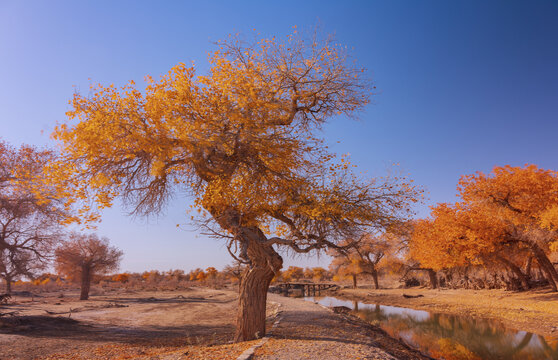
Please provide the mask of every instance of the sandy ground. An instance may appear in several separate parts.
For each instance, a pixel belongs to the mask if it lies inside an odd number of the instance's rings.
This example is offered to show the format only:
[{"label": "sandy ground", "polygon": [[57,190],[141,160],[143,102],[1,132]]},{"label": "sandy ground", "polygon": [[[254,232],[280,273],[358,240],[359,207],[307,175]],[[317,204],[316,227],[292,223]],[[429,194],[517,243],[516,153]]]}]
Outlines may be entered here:
[{"label": "sandy ground", "polygon": [[[547,289],[532,290],[525,292],[515,292],[500,290],[453,290],[449,289],[437,290],[422,288],[412,288],[410,289],[382,289],[378,290],[366,289],[345,289],[339,290],[332,295],[352,300],[357,300],[367,303],[371,303],[405,307],[441,313],[455,314],[497,320],[502,322],[508,328],[527,331],[545,336],[558,337],[558,293],[554,293]],[[413,298],[404,298],[403,294],[416,296],[423,295],[423,297]]]},{"label": "sandy ground", "polygon": [[[148,359],[152,360],[205,359],[235,359],[245,350],[260,340],[232,345],[237,304],[237,292],[230,290],[216,290],[204,288],[192,288],[187,290],[156,292],[116,290],[105,294],[92,296],[89,301],[78,301],[78,291],[35,294],[20,294],[13,297],[9,305],[0,307],[0,312],[7,313],[15,312],[17,316],[3,315],[0,319],[0,360],[39,359],[43,360],[84,359]],[[265,360],[276,359],[380,359],[384,360],[401,359],[424,359],[420,354],[388,336],[385,332],[348,315],[337,314],[316,304],[302,300],[269,294],[268,307],[268,330],[276,319],[277,311],[281,311],[282,321],[267,344],[258,350],[257,359]]]},{"label": "sandy ground", "polygon": [[[189,353],[189,358],[194,358],[199,351],[207,351],[208,345],[227,345],[233,338],[236,309],[236,292],[197,288],[189,290],[166,292],[138,292],[121,290],[100,296],[93,296],[87,301],[79,301],[77,292],[69,293],[45,293],[33,296],[14,296],[9,305],[2,307],[1,312],[17,312],[18,317],[6,316],[0,317],[0,359],[62,359],[109,359],[139,357],[175,350]],[[250,344],[246,343],[223,348],[214,347],[215,352],[220,354],[219,359],[235,358]],[[198,357],[210,359],[211,355],[207,353]]]},{"label": "sandy ground", "polygon": [[[14,297],[9,305],[0,307],[2,313],[14,312],[17,316],[3,315],[0,319],[0,359],[152,359],[235,359],[255,342],[232,344],[237,304],[237,291],[194,288],[179,291],[140,292],[120,290],[94,296],[88,301],[79,301],[77,291],[60,293],[22,294]],[[261,360],[282,359],[423,359],[421,355],[391,338],[383,331],[348,315],[334,313],[318,305],[302,300],[270,294],[268,306],[269,328],[277,311],[281,309],[282,319],[271,340],[257,351],[255,359]],[[558,337],[558,294],[543,290],[518,293],[496,290],[434,290],[416,288],[412,289],[341,289],[334,295],[364,302],[385,304],[440,312],[501,320],[506,326],[547,336]],[[417,298],[403,298],[403,294],[424,296]]]}]

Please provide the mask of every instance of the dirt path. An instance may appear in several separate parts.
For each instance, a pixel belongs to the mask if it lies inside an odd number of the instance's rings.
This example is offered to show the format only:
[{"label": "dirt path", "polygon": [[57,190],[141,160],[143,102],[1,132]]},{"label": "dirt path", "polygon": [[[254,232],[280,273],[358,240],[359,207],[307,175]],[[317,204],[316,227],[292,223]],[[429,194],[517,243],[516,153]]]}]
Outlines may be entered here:
[{"label": "dirt path", "polygon": [[[345,289],[335,292],[334,296],[366,303],[406,307],[414,309],[488,319],[500,321],[508,328],[530,332],[546,336],[558,338],[558,293],[551,292],[547,289],[540,289],[523,292],[515,292],[500,290],[455,290],[451,289],[435,290],[420,288],[413,288],[409,289]],[[417,298],[404,298],[403,294],[415,296],[423,295]]]},{"label": "dirt path", "polygon": [[270,340],[257,350],[254,355],[255,360],[305,359],[312,360],[363,359],[380,359],[384,360],[401,359],[428,359],[388,336],[385,332],[345,315],[337,314],[319,305],[300,299],[288,298],[270,293],[269,300],[280,303],[281,319]]}]

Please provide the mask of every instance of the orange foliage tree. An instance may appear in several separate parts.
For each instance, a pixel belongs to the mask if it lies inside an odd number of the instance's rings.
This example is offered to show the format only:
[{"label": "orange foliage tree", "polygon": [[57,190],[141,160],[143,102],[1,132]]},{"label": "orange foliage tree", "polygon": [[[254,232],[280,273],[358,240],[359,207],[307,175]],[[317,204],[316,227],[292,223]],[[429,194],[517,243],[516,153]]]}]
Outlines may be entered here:
[{"label": "orange foliage tree", "polygon": [[[136,214],[147,214],[160,210],[174,191],[187,190],[192,196],[204,225],[227,241],[227,247],[234,258],[247,266],[240,287],[236,340],[249,340],[265,334],[265,307],[268,287],[275,274],[281,269],[283,261],[275,248],[286,247],[301,253],[336,246],[337,242],[369,227],[381,226],[418,197],[418,191],[405,178],[361,179],[352,174],[350,162],[345,157],[338,161],[319,136],[320,127],[330,118],[339,114],[352,115],[369,102],[370,86],[362,71],[349,60],[345,49],[330,39],[316,36],[308,41],[295,34],[282,41],[275,39],[258,39],[252,44],[247,44],[233,37],[219,44],[219,48],[210,56],[211,69],[207,75],[197,76],[194,68],[179,63],[157,81],[149,77],[144,94],[132,82],[122,88],[97,86],[89,98],[76,93],[68,113],[70,121],[57,127],[53,135],[61,144],[66,159],[52,167],[51,178],[66,185],[68,195],[76,194],[76,201],[93,199],[98,207],[110,206],[116,197],[121,197]],[[97,218],[90,203],[82,208],[84,217]]]},{"label": "orange foliage tree", "polygon": [[331,253],[334,257],[332,267],[342,275],[350,275],[353,279],[353,286],[356,287],[357,274],[367,274],[372,276],[376,290],[379,289],[379,273],[381,269],[383,260],[394,256],[398,250],[398,238],[392,234],[386,232],[375,235],[368,233],[363,233],[358,241],[349,240],[345,240],[346,246],[339,251],[334,251]]},{"label": "orange foliage tree", "polygon": [[206,273],[208,278],[212,280],[216,279],[217,275],[218,275],[218,271],[213,267],[208,267],[205,271]]},{"label": "orange foliage tree", "polygon": [[425,265],[437,269],[480,264],[484,262],[493,261],[500,262],[517,276],[525,289],[529,288],[528,275],[523,272],[516,262],[518,257],[527,263],[526,253],[534,258],[544,273],[553,290],[557,290],[558,273],[548,257],[557,239],[556,227],[553,221],[554,212],[558,205],[558,173],[538,168],[533,164],[523,167],[495,167],[491,174],[480,173],[462,177],[459,183],[458,189],[461,200],[454,205],[440,204],[432,208],[431,218],[419,221],[412,236],[411,254]]},{"label": "orange foliage tree", "polygon": [[287,282],[291,281],[295,281],[299,280],[304,277],[304,270],[300,267],[294,266],[290,266],[287,270],[283,271],[282,274],[283,280]]},{"label": "orange foliage tree", "polygon": [[201,272],[200,270],[196,276],[196,280],[202,282],[204,282],[207,278],[207,274],[202,270]]},{"label": "orange foliage tree", "polygon": [[8,292],[10,292],[10,285],[14,278],[22,275],[32,277],[36,270],[43,268],[53,245],[60,237],[61,229],[60,224],[70,217],[65,202],[59,198],[55,187],[48,185],[43,170],[47,164],[55,158],[54,152],[46,150],[41,150],[25,145],[17,149],[5,143],[0,141],[0,274],[6,282]]},{"label": "orange foliage tree", "polygon": [[336,252],[333,254],[335,254],[330,265],[330,269],[341,278],[344,277],[351,277],[353,282],[353,288],[357,288],[357,276],[363,273],[362,263],[359,257],[355,254],[351,252],[346,253]]},{"label": "orange foliage tree", "polygon": [[84,234],[72,233],[69,240],[62,243],[55,251],[55,262],[58,273],[66,275],[74,279],[81,278],[81,289],[80,300],[87,300],[89,296],[89,291],[91,282],[94,275],[101,275],[117,269],[123,254],[117,248],[109,246],[108,238],[99,238],[94,234],[86,235]]},{"label": "orange foliage tree", "polygon": [[365,234],[363,237],[351,250],[360,260],[363,272],[372,276],[376,290],[379,289],[379,273],[381,269],[382,262],[397,250],[396,238],[386,233],[377,235]]},{"label": "orange foliage tree", "polygon": [[126,273],[120,273],[122,274],[117,274],[113,276],[111,280],[116,282],[127,283],[130,279],[130,274]]},{"label": "orange foliage tree", "polygon": [[351,277],[353,282],[353,288],[357,288],[357,276],[362,273],[361,262],[354,252],[345,247],[348,244],[355,244],[351,241],[345,240],[339,245],[346,245],[341,247],[338,249],[329,249],[328,254],[333,258],[329,266],[330,271],[335,275],[335,281],[338,281],[346,277]]},{"label": "orange foliage tree", "polygon": [[312,275],[312,280],[316,282],[322,281],[327,275],[327,270],[321,267],[314,267],[311,269]]}]

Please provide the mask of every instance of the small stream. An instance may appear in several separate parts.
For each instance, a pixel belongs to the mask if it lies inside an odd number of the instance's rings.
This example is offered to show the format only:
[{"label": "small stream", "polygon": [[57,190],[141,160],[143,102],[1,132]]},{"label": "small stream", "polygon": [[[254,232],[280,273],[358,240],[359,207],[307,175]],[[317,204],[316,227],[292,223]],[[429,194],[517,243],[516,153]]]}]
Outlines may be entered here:
[{"label": "small stream", "polygon": [[345,306],[356,311],[358,316],[368,322],[379,326],[394,338],[400,338],[411,346],[417,348],[435,358],[450,360],[501,359],[558,360],[558,338],[550,338],[535,334],[506,328],[499,322],[470,317],[435,313],[427,311],[391,306],[374,304],[366,304],[355,301],[342,300],[334,297],[304,297],[305,300],[315,302],[329,307],[336,306]]}]

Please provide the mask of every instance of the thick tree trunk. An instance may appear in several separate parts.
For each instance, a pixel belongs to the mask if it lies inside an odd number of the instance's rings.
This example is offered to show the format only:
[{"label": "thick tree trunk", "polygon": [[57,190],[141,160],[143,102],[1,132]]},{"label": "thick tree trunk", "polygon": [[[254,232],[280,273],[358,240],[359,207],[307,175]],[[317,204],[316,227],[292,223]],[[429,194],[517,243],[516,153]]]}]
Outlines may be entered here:
[{"label": "thick tree trunk", "polygon": [[242,226],[242,214],[232,207],[222,211],[221,209],[211,208],[207,209],[222,228],[228,230],[233,233],[241,248],[240,257],[248,262],[247,267],[242,276],[239,288],[239,300],[237,318],[237,327],[235,337],[235,342],[252,340],[266,335],[265,327],[267,292],[272,279],[282,267],[283,261],[281,257],[267,241],[265,234],[257,227]]},{"label": "thick tree trunk", "polygon": [[87,300],[89,296],[91,277],[91,272],[89,267],[87,266],[83,266],[82,268],[81,285],[81,289],[80,300]]},{"label": "thick tree trunk", "polygon": [[372,275],[375,287],[375,289],[379,289],[378,272],[374,270],[371,274]]},{"label": "thick tree trunk", "polygon": [[558,291],[558,288],[556,283],[553,278],[552,272],[549,268],[547,264],[544,263],[544,259],[541,259],[537,257],[537,261],[539,265],[540,271],[543,275],[543,279],[544,277],[549,283],[549,284],[554,292]]},{"label": "thick tree trunk", "polygon": [[282,266],[282,257],[275,251],[271,245],[262,244],[267,240],[264,234],[258,228],[243,228],[240,235],[242,240],[246,246],[246,254],[251,263],[242,278],[239,290],[239,303],[237,319],[237,325],[235,341],[248,341],[265,336],[266,303],[267,297],[267,292],[272,279]]},{"label": "thick tree trunk", "polygon": [[433,269],[426,269],[428,273],[430,281],[430,284],[432,289],[436,289],[438,287],[438,283],[436,273]]},{"label": "thick tree trunk", "polygon": [[558,291],[556,282],[558,282],[558,273],[550,261],[542,248],[537,244],[533,242],[530,242],[529,245],[539,265],[546,275],[546,277],[551,286],[554,291]]},{"label": "thick tree trunk", "polygon": [[352,274],[353,285],[353,289],[356,289],[357,287],[357,276],[356,274]]},{"label": "thick tree trunk", "polygon": [[447,286],[451,288],[453,287],[453,281],[452,274],[448,272],[445,272],[446,283],[446,287]]},{"label": "thick tree trunk", "polygon": [[502,256],[498,256],[498,259],[514,273],[519,279],[523,288],[523,290],[528,290],[530,287],[530,283],[529,285],[528,279],[518,266],[511,261],[507,259]]},{"label": "thick tree trunk", "polygon": [[408,270],[410,271],[425,271],[428,273],[430,282],[430,286],[433,290],[434,289],[438,288],[438,282],[437,278],[436,273],[433,269],[429,268],[415,267],[413,267]]},{"label": "thick tree trunk", "polygon": [[465,267],[463,275],[464,284],[464,288],[467,289],[471,288],[470,287],[470,282],[468,274],[470,269],[468,265],[467,267]]},{"label": "thick tree trunk", "polygon": [[12,280],[9,278],[5,278],[6,289],[6,293],[9,294],[11,294],[12,290],[11,288]]},{"label": "thick tree trunk", "polygon": [[526,266],[525,273],[526,277],[529,279],[531,278],[532,267],[532,263],[533,257],[531,256],[529,256]]},{"label": "thick tree trunk", "polygon": [[266,268],[255,267],[248,270],[242,281],[240,286],[239,307],[237,318],[237,324],[236,341],[244,341],[259,338],[265,335],[265,326],[266,306],[267,292],[271,278]]}]

